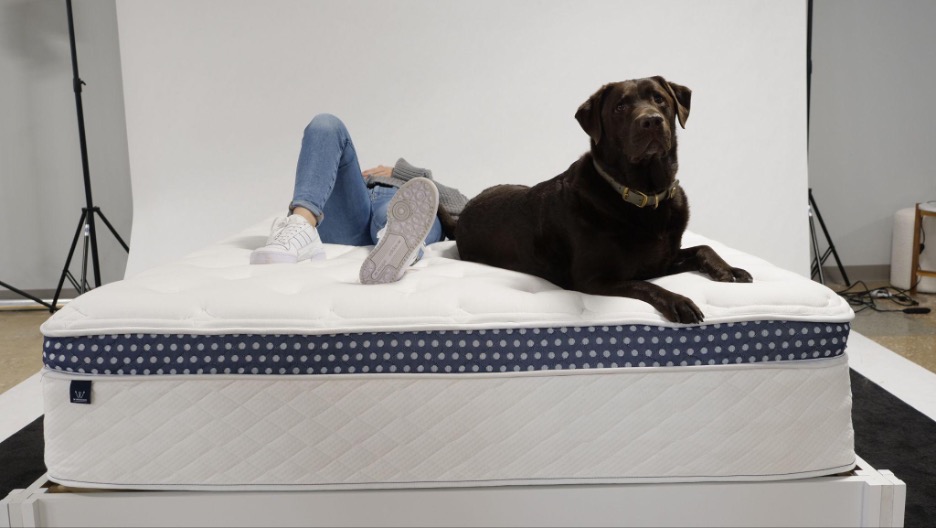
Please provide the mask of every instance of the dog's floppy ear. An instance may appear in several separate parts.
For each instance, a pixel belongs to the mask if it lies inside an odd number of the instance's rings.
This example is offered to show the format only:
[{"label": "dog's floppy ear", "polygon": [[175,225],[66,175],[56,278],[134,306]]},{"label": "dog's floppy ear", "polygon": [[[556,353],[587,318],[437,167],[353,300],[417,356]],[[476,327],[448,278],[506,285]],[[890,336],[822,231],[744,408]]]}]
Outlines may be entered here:
[{"label": "dog's floppy ear", "polygon": [[666,89],[676,102],[677,106],[677,114],[680,125],[684,128],[690,111],[691,91],[689,88],[678,84],[666,81],[662,76],[655,76],[654,79]]},{"label": "dog's floppy ear", "polygon": [[597,145],[602,135],[601,114],[602,106],[604,95],[611,84],[606,84],[597,91],[586,101],[579,107],[575,115],[576,119],[585,132],[590,136],[593,142]]}]

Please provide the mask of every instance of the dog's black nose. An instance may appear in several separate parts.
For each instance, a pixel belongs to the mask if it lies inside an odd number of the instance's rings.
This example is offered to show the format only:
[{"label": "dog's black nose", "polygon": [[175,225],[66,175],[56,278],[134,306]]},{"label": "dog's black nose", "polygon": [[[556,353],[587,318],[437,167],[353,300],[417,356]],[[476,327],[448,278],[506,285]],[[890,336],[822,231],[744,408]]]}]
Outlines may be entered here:
[{"label": "dog's black nose", "polygon": [[639,119],[639,123],[642,129],[658,129],[662,128],[663,122],[662,116],[656,115],[651,115],[649,116],[644,116]]}]

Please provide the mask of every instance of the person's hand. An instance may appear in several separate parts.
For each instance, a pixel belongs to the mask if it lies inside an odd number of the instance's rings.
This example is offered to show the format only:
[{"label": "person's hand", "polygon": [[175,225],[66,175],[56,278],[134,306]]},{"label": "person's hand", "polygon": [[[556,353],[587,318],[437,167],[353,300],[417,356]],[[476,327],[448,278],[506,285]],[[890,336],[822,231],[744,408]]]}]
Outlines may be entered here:
[{"label": "person's hand", "polygon": [[380,166],[363,171],[362,174],[365,178],[370,176],[385,177],[391,177],[393,168],[381,165]]}]

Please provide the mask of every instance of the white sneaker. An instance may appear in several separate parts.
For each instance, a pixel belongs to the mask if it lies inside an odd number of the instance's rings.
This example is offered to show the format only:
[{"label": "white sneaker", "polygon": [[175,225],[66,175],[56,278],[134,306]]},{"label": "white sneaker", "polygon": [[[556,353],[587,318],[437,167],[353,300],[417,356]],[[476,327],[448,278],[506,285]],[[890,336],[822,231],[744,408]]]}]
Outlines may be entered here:
[{"label": "white sneaker", "polygon": [[432,181],[421,177],[410,180],[399,189],[392,199],[387,210],[388,217],[385,231],[374,248],[366,258],[359,272],[359,278],[362,284],[377,284],[394,282],[400,280],[405,272],[417,259],[437,215],[439,196],[438,190]]},{"label": "white sneaker", "polygon": [[294,213],[287,218],[277,218],[273,224],[266,245],[255,250],[251,253],[250,264],[294,263],[308,259],[325,259],[324,246],[316,230],[306,219]]}]

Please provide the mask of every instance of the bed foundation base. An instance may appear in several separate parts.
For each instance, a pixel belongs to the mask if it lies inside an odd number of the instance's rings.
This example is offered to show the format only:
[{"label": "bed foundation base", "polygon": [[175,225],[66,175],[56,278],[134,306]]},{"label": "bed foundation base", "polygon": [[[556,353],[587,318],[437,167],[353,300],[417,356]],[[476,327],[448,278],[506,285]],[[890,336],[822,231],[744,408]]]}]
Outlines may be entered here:
[{"label": "bed foundation base", "polygon": [[519,486],[472,488],[267,492],[94,491],[61,489],[43,476],[27,489],[15,490],[0,502],[0,528],[48,526],[423,526],[606,526],[629,525],[654,526],[811,526],[886,527],[903,526],[906,486],[888,470],[877,470],[859,458],[857,469],[847,474],[788,481],[556,486]]}]

